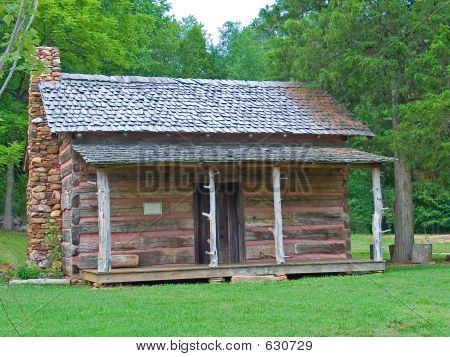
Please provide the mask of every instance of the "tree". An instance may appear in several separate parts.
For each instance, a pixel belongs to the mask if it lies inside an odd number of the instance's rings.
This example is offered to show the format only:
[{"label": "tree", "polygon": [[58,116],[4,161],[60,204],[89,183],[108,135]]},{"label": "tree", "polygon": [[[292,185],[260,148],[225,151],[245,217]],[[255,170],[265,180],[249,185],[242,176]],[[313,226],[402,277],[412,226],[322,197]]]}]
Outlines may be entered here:
[{"label": "tree", "polygon": [[6,147],[7,146],[0,146],[0,166],[6,166],[6,189],[4,211],[3,230],[11,231],[13,227],[13,199],[14,177],[14,166],[20,162],[21,155],[23,151],[23,145],[15,142]]},{"label": "tree", "polygon": [[214,69],[213,57],[208,50],[208,45],[206,35],[202,25],[192,16],[190,16],[182,19],[180,26],[180,48],[179,46],[180,74],[181,77],[201,78],[209,78],[214,77],[213,69]]},{"label": "tree", "polygon": [[82,0],[78,1],[68,0],[41,0],[38,17],[35,25],[41,45],[54,46],[60,48],[62,69],[67,72],[88,73],[98,73],[110,75],[124,75],[128,74],[148,76],[158,76],[207,77],[214,76],[213,59],[209,49],[207,37],[201,25],[192,16],[179,23],[168,14],[170,7],[167,1],[139,0],[106,1],[98,0]]},{"label": "tree", "polygon": [[[262,24],[262,29],[274,34],[270,56],[274,65],[271,69],[283,78],[314,82],[337,97],[362,119],[366,119],[379,135],[370,145],[388,155],[392,149],[397,160],[394,167],[395,177],[395,201],[394,218],[396,235],[394,261],[405,262],[411,259],[413,232],[411,179],[411,164],[406,151],[413,150],[411,142],[405,143],[406,147],[397,145],[391,139],[401,136],[411,128],[403,124],[402,108],[410,102],[422,99],[425,93],[418,91],[420,79],[427,82],[426,88],[438,95],[444,86],[438,80],[443,71],[435,71],[430,64],[419,59],[430,50],[430,45],[439,34],[442,25],[449,22],[448,1],[405,1],[389,0],[309,1],[279,0],[275,5],[262,13],[268,20]],[[421,72],[428,74],[418,78],[410,73],[417,73],[418,61],[422,64]],[[448,67],[444,67],[444,76],[448,86]]]},{"label": "tree", "polygon": [[116,68],[128,68],[126,47],[114,36],[119,30],[121,25],[117,19],[106,15],[101,0],[82,0],[78,1],[66,0],[40,0],[39,12],[34,26],[38,34],[40,46],[54,46],[60,49],[62,66],[65,71],[83,73],[105,73],[105,69]]},{"label": "tree", "polygon": [[21,67],[23,69],[32,67],[33,61],[33,57],[36,32],[31,28],[38,6],[38,0],[21,0],[20,3],[10,2],[0,6],[0,14],[4,23],[0,27],[0,36],[5,42],[0,43],[0,98],[5,91],[16,70],[19,68],[20,61],[24,62]]},{"label": "tree", "polygon": [[[22,0],[19,2],[10,2],[0,6],[0,12],[3,22],[0,26],[0,37],[6,41],[0,43],[0,99],[5,92],[13,77],[16,71],[29,71],[36,63],[34,56],[34,47],[36,39],[36,32],[31,28],[36,12],[38,5],[38,0]],[[10,130],[14,125],[17,118],[13,116],[13,120],[9,122],[5,119],[5,112],[1,109],[0,114],[4,114],[0,119],[0,151],[0,167],[6,166],[6,185],[3,228],[6,230],[12,230],[13,224],[13,208],[14,165],[18,164],[22,155],[23,147],[20,143],[14,140],[15,134],[11,134]]]},{"label": "tree", "polygon": [[21,104],[13,101],[10,94],[6,93],[0,100],[0,168],[6,168],[6,182],[4,208],[4,215],[3,228],[6,230],[11,230],[13,221],[13,191],[15,180],[14,169],[15,165],[18,165],[23,155],[24,137],[26,132],[27,118],[27,111]]},{"label": "tree", "polygon": [[157,4],[153,1],[135,1],[139,15],[134,14],[133,17],[139,16],[140,20],[131,19],[132,23],[138,28],[139,37],[136,41],[136,50],[132,64],[131,73],[146,76],[168,76],[172,77],[179,76],[181,71],[179,58],[180,42],[180,24],[173,18],[167,15],[169,6],[165,1],[161,1]]},{"label": "tree", "polygon": [[220,31],[220,41],[218,47],[218,51],[220,58],[222,68],[224,72],[224,77],[232,79],[251,80],[265,80],[269,79],[269,67],[265,40],[261,39],[254,27],[250,26],[242,28],[240,23],[226,22]]}]

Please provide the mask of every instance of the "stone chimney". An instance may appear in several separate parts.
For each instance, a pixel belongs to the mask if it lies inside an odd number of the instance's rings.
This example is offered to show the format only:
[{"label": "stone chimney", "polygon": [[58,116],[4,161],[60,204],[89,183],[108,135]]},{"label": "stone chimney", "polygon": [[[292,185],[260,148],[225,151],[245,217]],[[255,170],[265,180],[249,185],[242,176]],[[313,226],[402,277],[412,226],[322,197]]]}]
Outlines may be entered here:
[{"label": "stone chimney", "polygon": [[28,223],[27,227],[28,239],[28,256],[30,261],[42,267],[49,266],[49,250],[44,241],[45,234],[49,226],[57,227],[59,232],[61,228],[61,181],[59,165],[59,148],[57,135],[52,133],[48,125],[39,89],[40,81],[60,82],[61,76],[59,50],[51,47],[37,47],[37,58],[43,62],[46,69],[41,76],[31,76],[29,88],[29,119],[28,136],[25,167],[28,172],[27,199],[27,209]]}]

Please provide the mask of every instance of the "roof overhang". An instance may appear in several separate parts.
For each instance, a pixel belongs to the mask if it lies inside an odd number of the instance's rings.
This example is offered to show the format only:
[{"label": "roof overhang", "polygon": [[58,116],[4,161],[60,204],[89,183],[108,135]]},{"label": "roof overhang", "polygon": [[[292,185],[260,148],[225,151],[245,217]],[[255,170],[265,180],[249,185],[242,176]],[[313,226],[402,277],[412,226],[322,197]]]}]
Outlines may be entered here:
[{"label": "roof overhang", "polygon": [[334,147],[310,146],[286,144],[222,143],[203,143],[199,144],[187,143],[172,143],[158,142],[144,143],[140,142],[132,143],[95,143],[75,141],[72,148],[82,156],[86,163],[98,165],[144,164],[171,163],[181,162],[186,163],[241,163],[245,162],[310,163],[349,164],[378,164],[395,161],[395,159],[383,156],[377,155],[346,147]]}]

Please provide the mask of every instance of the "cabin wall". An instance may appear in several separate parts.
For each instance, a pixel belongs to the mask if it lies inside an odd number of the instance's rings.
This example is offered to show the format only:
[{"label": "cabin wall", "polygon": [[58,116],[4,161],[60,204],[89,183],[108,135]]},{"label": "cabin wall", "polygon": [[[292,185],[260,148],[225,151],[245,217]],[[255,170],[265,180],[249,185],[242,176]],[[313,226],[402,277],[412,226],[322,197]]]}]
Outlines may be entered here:
[{"label": "cabin wall", "polygon": [[[138,254],[140,259],[139,266],[162,264],[195,264],[193,193],[194,182],[207,182],[207,168],[201,166],[161,165],[157,167],[146,166],[120,167],[107,167],[111,193],[112,254]],[[311,259],[333,259],[350,257],[348,214],[346,199],[347,168],[337,166],[329,167],[306,168],[298,166],[281,167],[282,181],[282,201],[284,244],[287,261]],[[97,268],[98,234],[96,168],[85,164],[80,157],[72,152],[69,143],[60,156],[63,191],[62,200],[63,210],[64,256],[63,260],[66,274],[76,274],[79,269]],[[274,259],[274,244],[273,235],[269,230],[274,224],[272,181],[272,171],[270,166],[262,167],[242,165],[217,166],[217,182],[241,182],[245,220],[245,243],[247,260]],[[143,203],[162,202],[162,215],[144,215]]]},{"label": "cabin wall", "polygon": [[[192,197],[192,179],[178,180],[180,176],[171,169],[163,170],[156,170],[152,168],[143,168],[135,167],[109,170],[108,175],[110,190],[112,245],[112,254],[139,254],[139,266],[159,264],[191,264],[195,263],[193,206]],[[79,196],[79,206],[77,214],[79,221],[78,231],[79,237],[79,244],[76,255],[73,259],[73,263],[80,269],[97,267],[98,241],[98,224],[96,186],[90,183],[96,181],[96,171],[94,167],[88,166],[79,176],[79,184],[76,191]],[[158,202],[162,203],[162,215],[144,215],[143,203]],[[173,180],[176,175],[177,179]]]},{"label": "cabin wall", "polygon": [[71,275],[79,273],[78,265],[75,261],[78,254],[80,241],[80,195],[83,190],[80,180],[90,170],[92,170],[72,148],[72,138],[71,134],[64,134],[61,141],[59,159],[62,186],[61,191],[62,229],[62,269],[65,275]]},{"label": "cabin wall", "polygon": [[[339,259],[351,257],[349,219],[347,201],[347,169],[343,167],[326,168],[328,167],[307,168],[299,166],[281,168],[281,188],[284,247],[287,262],[295,260],[326,259]],[[247,260],[255,260],[275,257],[275,251],[273,234],[269,229],[275,226],[274,213],[271,170],[268,170],[260,180],[266,183],[264,189],[255,189],[251,187],[243,187],[244,197],[246,244],[246,254]]]}]

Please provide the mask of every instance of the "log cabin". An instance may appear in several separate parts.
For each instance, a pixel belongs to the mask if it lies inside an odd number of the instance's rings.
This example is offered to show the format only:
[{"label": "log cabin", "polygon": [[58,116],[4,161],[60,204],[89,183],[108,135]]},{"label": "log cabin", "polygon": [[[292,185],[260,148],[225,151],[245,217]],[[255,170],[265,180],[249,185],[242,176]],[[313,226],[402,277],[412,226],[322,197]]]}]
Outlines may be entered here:
[{"label": "log cabin", "polygon": [[[240,274],[258,275],[273,274],[352,273],[381,271],[385,270],[381,242],[381,224],[383,209],[380,182],[380,166],[393,159],[349,148],[347,141],[353,136],[373,137],[373,133],[349,113],[333,98],[325,92],[296,83],[90,75],[61,73],[58,49],[49,47],[38,47],[37,56],[49,68],[41,75],[30,79],[29,127],[25,165],[29,176],[27,194],[29,260],[43,267],[49,264],[50,252],[44,238],[49,224],[62,234],[62,269],[65,275],[99,283],[210,278],[225,278]],[[374,201],[373,232],[374,255],[372,260],[352,260],[347,195],[348,170],[353,167],[372,169]]]}]

